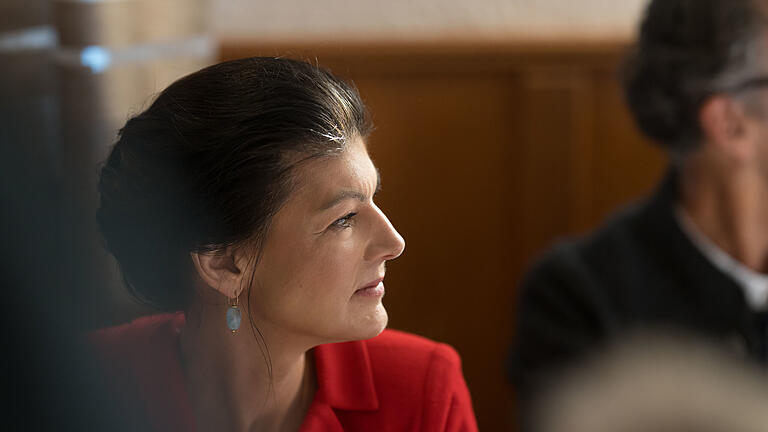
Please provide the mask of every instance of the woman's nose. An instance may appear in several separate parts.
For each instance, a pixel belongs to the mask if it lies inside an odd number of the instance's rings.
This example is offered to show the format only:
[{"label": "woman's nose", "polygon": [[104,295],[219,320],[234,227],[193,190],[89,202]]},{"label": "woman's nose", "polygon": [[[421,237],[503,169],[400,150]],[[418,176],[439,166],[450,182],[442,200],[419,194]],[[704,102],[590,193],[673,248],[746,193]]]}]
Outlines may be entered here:
[{"label": "woman's nose", "polygon": [[377,213],[377,224],[375,236],[369,247],[369,253],[366,259],[373,260],[379,259],[383,261],[395,259],[403,253],[405,246],[405,242],[403,238],[397,231],[383,212],[378,207],[374,207]]}]

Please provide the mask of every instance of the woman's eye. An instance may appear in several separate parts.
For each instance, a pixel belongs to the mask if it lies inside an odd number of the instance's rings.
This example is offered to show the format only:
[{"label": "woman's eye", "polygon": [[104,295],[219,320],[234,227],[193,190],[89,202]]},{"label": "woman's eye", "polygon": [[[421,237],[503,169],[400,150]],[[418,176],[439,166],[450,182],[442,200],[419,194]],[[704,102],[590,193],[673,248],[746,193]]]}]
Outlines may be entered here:
[{"label": "woman's eye", "polygon": [[338,219],[331,224],[331,227],[340,229],[343,228],[347,228],[351,227],[351,225],[353,218],[358,214],[353,212],[352,212]]}]

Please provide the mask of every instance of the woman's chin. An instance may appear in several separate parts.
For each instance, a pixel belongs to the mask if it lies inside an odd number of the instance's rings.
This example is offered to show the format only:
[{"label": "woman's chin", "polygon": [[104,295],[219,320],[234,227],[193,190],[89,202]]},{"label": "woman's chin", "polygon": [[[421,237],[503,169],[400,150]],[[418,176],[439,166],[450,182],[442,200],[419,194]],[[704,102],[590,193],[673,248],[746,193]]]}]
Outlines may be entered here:
[{"label": "woman's chin", "polygon": [[336,343],[370,339],[377,336],[386,328],[388,321],[388,315],[384,306],[380,303],[374,307],[363,310],[355,310],[354,313],[347,315],[346,319],[341,323],[341,327],[328,328],[321,333],[315,333],[315,336],[321,339],[318,344]]},{"label": "woman's chin", "polygon": [[388,315],[383,305],[380,302],[373,311],[371,311],[360,318],[355,326],[355,336],[349,340],[360,340],[369,339],[377,336],[386,328],[388,321]]}]

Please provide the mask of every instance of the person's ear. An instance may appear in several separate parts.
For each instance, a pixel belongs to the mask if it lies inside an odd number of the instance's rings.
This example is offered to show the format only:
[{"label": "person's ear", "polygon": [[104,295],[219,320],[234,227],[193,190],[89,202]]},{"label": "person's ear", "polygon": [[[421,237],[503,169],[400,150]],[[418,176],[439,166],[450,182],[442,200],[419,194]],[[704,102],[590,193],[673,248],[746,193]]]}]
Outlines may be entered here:
[{"label": "person's ear", "polygon": [[190,254],[196,270],[199,276],[206,284],[229,298],[234,298],[240,295],[241,285],[242,271],[237,264],[241,262],[234,254],[230,247],[223,251],[200,253],[194,252]]},{"label": "person's ear", "polygon": [[699,113],[699,123],[705,140],[712,145],[721,153],[733,160],[739,162],[747,161],[753,158],[756,142],[754,132],[751,127],[751,118],[742,104],[725,95],[717,95],[709,98],[702,104]]}]

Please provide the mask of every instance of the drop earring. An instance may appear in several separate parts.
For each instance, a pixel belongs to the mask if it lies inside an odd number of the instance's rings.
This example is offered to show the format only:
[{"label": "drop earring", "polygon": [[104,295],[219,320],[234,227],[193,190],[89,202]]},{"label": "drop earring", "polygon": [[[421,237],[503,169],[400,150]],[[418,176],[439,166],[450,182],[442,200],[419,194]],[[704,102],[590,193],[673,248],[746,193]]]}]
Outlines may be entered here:
[{"label": "drop earring", "polygon": [[241,321],[242,319],[240,310],[238,306],[238,301],[239,297],[235,296],[233,299],[229,299],[229,306],[226,312],[226,322],[229,329],[233,334],[237,332],[241,325]]}]

